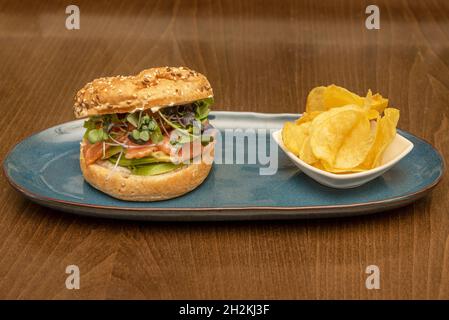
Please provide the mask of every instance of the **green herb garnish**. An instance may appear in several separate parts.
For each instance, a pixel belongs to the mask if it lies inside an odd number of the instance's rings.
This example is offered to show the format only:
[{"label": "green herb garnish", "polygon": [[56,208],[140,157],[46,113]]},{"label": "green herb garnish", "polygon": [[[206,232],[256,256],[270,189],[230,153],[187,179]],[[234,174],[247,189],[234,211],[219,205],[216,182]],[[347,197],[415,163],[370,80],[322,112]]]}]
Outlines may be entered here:
[{"label": "green herb garnish", "polygon": [[150,140],[154,143],[158,143],[162,141],[163,137],[160,129],[156,121],[152,117],[147,114],[143,115],[142,111],[137,115],[136,113],[128,114],[126,120],[136,128],[131,132],[131,136],[135,142],[142,144]]},{"label": "green herb garnish", "polygon": [[195,114],[196,119],[201,121],[202,120],[206,118],[207,118],[208,114],[209,114],[210,110],[209,106],[213,104],[214,103],[214,99],[212,98],[208,98],[206,99],[201,100],[194,102],[194,103],[196,107]]},{"label": "green herb garnish", "polygon": [[108,134],[102,129],[104,128],[99,128],[97,129],[92,129],[87,131],[87,137],[88,141],[92,144],[94,144],[98,142],[104,141],[108,139]]},{"label": "green herb garnish", "polygon": [[87,129],[84,136],[92,144],[99,142],[104,141],[108,139],[108,132],[104,131],[113,123],[117,123],[121,122],[116,114],[109,114],[111,115],[93,116],[91,117],[84,122],[83,127]]}]

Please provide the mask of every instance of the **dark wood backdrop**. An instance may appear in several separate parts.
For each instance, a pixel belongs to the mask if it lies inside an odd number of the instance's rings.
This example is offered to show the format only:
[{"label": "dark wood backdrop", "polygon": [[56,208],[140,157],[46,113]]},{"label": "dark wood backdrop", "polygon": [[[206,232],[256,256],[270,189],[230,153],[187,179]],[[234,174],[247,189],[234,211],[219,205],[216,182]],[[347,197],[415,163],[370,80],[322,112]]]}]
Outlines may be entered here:
[{"label": "dark wood backdrop", "polygon": [[[239,110],[266,112],[302,112],[307,93],[313,86],[335,83],[363,94],[370,88],[390,98],[391,105],[401,108],[400,127],[428,140],[448,158],[449,152],[449,1],[375,1],[381,9],[381,30],[365,29],[365,7],[373,1],[160,1],[77,1],[81,11],[81,30],[65,30],[67,1],[0,1],[0,159],[4,158],[13,145],[30,134],[72,119],[72,99],[76,91],[87,82],[99,76],[134,73],[151,66],[186,65],[207,75],[215,90],[217,110]],[[226,298],[449,298],[449,180],[446,176],[431,196],[404,208],[372,216],[340,219],[278,222],[224,223],[143,223],[81,218],[45,208],[32,203],[13,190],[2,175],[0,182],[0,298]],[[65,266],[76,263],[81,269],[81,290],[65,289]],[[379,265],[381,272],[381,290],[365,289],[365,267],[371,264]]]}]

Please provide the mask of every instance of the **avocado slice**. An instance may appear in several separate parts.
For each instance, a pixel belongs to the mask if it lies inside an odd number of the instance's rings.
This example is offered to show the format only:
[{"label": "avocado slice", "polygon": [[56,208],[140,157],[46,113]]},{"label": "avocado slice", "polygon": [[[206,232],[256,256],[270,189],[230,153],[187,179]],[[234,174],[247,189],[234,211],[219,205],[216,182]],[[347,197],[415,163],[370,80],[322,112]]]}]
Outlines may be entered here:
[{"label": "avocado slice", "polygon": [[123,149],[121,146],[112,146],[105,151],[105,156],[101,158],[103,159],[107,159],[115,155],[120,153]]},{"label": "avocado slice", "polygon": [[149,176],[157,175],[166,173],[174,170],[183,166],[183,164],[165,163],[154,163],[156,164],[151,164],[143,165],[132,168],[132,173],[136,175]]}]

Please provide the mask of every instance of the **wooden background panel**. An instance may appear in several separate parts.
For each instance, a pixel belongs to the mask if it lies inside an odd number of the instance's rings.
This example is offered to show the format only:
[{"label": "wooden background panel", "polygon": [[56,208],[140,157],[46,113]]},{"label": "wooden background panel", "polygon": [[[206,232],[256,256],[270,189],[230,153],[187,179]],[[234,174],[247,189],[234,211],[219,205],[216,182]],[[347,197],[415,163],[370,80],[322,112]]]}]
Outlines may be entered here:
[{"label": "wooden background panel", "polygon": [[[379,1],[382,29],[371,32],[364,27],[366,1],[273,1],[80,1],[81,30],[71,31],[64,29],[66,1],[0,1],[0,109],[0,156],[2,160],[14,144],[32,133],[72,119],[72,100],[75,92],[87,82],[99,76],[135,73],[150,66],[169,65],[187,65],[207,75],[216,93],[216,109],[268,112],[301,112],[309,89],[318,85],[336,83],[363,95],[370,88],[390,98],[390,104],[401,109],[400,127],[424,138],[437,147],[447,160],[449,153],[449,76],[449,3],[445,1]],[[178,224],[130,222],[80,218],[38,206],[24,199],[8,185],[2,172],[0,182],[0,298],[314,298],[449,298],[449,221],[448,178],[444,178],[432,195],[407,207],[377,215],[353,218],[282,222],[198,223]],[[81,291],[65,290],[65,266],[76,263],[81,269]],[[381,271],[381,290],[368,291],[364,286],[366,265],[377,264]]]}]

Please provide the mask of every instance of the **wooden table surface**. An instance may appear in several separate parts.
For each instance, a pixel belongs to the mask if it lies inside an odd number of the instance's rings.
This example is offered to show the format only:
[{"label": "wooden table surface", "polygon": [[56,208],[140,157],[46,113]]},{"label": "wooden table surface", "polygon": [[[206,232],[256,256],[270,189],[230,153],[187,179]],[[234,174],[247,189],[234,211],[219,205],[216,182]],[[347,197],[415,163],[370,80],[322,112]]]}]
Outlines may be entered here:
[{"label": "wooden table surface", "polygon": [[[366,30],[365,25],[365,7],[372,2],[356,1],[162,1],[77,1],[81,14],[81,30],[67,30],[65,9],[69,1],[0,1],[0,142],[0,160],[19,141],[33,133],[73,119],[72,100],[75,92],[90,80],[104,75],[132,74],[151,66],[186,65],[207,75],[216,93],[216,110],[272,112],[302,112],[307,92],[316,85],[337,83],[363,95],[369,88],[388,97],[391,105],[401,109],[400,127],[431,142],[448,159],[449,153],[449,1],[373,1],[380,6],[381,30]],[[283,298],[288,299],[357,298],[449,298],[449,180],[446,175],[430,196],[404,208],[369,216],[339,219],[277,222],[203,223],[144,223],[82,218],[42,207],[27,200],[9,186],[2,172],[0,184],[0,298],[24,299],[33,298],[101,298],[198,299]],[[79,265],[81,274],[81,290],[67,290],[65,268],[71,264]],[[365,268],[372,264],[378,265],[381,272],[381,289],[367,291]]]}]

